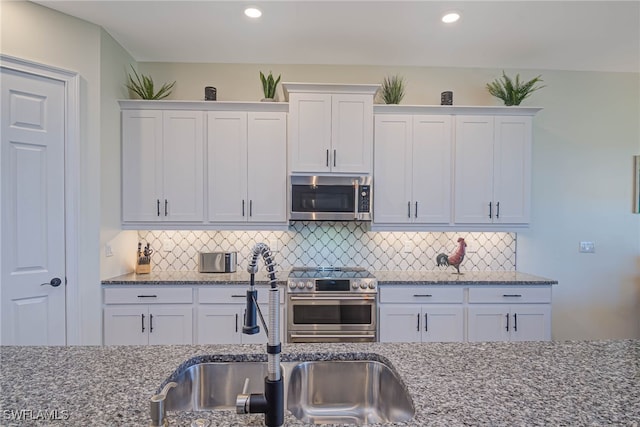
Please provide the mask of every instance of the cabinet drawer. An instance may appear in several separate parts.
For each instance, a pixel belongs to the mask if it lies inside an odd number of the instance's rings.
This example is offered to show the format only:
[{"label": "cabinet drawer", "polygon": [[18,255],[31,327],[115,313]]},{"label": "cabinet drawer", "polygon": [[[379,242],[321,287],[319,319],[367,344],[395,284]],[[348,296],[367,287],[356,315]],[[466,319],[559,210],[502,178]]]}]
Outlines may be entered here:
[{"label": "cabinet drawer", "polygon": [[473,287],[469,288],[469,303],[551,303],[551,286],[536,286],[534,287],[494,287],[496,288]]},{"label": "cabinet drawer", "polygon": [[[204,304],[221,303],[233,303],[244,304],[246,301],[246,292],[249,286],[233,285],[231,286],[218,286],[202,287],[198,289],[198,303]],[[267,304],[269,296],[269,286],[256,286],[258,293],[258,297],[257,299],[260,304]],[[280,288],[280,303],[284,303],[284,289]]]},{"label": "cabinet drawer", "polygon": [[464,288],[455,286],[440,286],[436,287],[426,286],[384,286],[380,288],[380,303],[463,303]]},{"label": "cabinet drawer", "polygon": [[145,286],[133,288],[128,287],[124,288],[104,288],[104,304],[138,304],[143,303],[147,304],[182,303],[193,303],[193,291],[191,287],[171,288],[162,288]]}]

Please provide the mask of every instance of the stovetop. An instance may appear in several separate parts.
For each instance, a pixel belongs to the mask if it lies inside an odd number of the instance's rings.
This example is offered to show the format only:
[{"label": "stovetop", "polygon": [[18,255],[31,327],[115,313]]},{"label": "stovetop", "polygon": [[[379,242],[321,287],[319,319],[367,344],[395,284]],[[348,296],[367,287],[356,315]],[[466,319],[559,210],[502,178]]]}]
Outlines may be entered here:
[{"label": "stovetop", "polygon": [[375,278],[372,274],[362,267],[293,267],[288,275],[289,279],[316,279],[320,278],[343,279],[371,279]]}]

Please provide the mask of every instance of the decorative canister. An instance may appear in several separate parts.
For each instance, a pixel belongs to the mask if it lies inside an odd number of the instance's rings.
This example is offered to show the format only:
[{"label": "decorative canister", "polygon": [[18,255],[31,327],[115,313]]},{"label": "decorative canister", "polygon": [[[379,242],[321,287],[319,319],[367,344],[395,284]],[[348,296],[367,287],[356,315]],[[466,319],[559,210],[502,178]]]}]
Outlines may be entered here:
[{"label": "decorative canister", "polygon": [[217,91],[215,87],[214,87],[209,86],[205,87],[205,100],[210,101],[215,101],[217,97]]},{"label": "decorative canister", "polygon": [[441,93],[441,105],[453,105],[453,92],[451,91],[446,91]]}]

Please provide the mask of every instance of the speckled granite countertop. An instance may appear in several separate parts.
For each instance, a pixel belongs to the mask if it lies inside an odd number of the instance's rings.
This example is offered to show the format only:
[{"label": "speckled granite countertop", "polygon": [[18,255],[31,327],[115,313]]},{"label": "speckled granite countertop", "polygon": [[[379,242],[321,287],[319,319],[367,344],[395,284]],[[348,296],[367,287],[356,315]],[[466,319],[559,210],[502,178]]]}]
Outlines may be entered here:
[{"label": "speckled granite countertop", "polygon": [[[294,344],[284,346],[283,357],[295,359],[303,354],[324,353],[375,354],[391,363],[405,383],[413,399],[416,411],[414,418],[404,425],[416,426],[487,425],[565,425],[618,425],[637,426],[640,419],[640,340],[629,341],[573,342],[477,343],[397,344]],[[149,399],[181,363],[195,356],[215,355],[219,358],[232,358],[242,354],[251,356],[265,351],[262,345],[230,346],[67,347],[0,347],[2,369],[0,375],[2,425],[55,426],[147,426]],[[263,417],[259,415],[237,415],[232,411],[208,411],[204,412],[168,412],[169,424],[185,426],[197,418],[210,419],[213,426],[259,425]],[[20,422],[12,421],[12,414],[28,411],[34,416],[52,410],[58,410],[59,421],[28,420]],[[288,426],[304,426],[288,412],[284,420]]]},{"label": "speckled granite countertop", "polygon": [[[238,271],[234,273],[202,273],[195,271],[153,271],[148,274],[141,274],[131,273],[104,280],[102,280],[102,285],[208,285],[233,284],[240,284],[247,285],[250,279],[250,274],[245,271]],[[260,270],[255,274],[255,280],[257,284],[268,284],[268,277],[266,271]],[[277,283],[280,285],[286,285],[287,281],[288,271],[284,272],[276,272]]]},{"label": "speckled granite countertop", "polygon": [[479,272],[473,271],[467,271],[460,275],[452,273],[452,269],[445,271],[378,271],[372,272],[378,281],[379,285],[486,285],[551,285],[558,284],[557,281],[520,272],[512,271]]},{"label": "speckled granite countertop", "polygon": [[[377,278],[380,285],[531,285],[553,285],[558,283],[557,281],[519,272],[465,272],[461,275],[453,274],[450,269],[445,271],[375,271],[371,273]],[[103,285],[209,285],[232,284],[247,284],[251,276],[245,271],[238,271],[234,273],[200,273],[196,271],[159,271],[148,274],[140,274],[130,273],[101,281]],[[286,285],[288,271],[279,271],[276,275],[278,285]],[[268,278],[265,271],[260,270],[255,277],[256,283],[267,284]]]}]

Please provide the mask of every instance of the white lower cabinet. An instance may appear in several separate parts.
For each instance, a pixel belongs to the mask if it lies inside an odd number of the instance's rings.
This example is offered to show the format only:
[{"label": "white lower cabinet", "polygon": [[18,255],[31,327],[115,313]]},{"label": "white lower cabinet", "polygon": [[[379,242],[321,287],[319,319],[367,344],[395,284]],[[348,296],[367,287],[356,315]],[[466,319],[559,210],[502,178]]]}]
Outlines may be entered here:
[{"label": "white lower cabinet", "polygon": [[464,289],[460,287],[393,286],[380,288],[380,305],[379,310],[380,342],[433,342],[464,341],[464,316],[463,301]]},{"label": "white lower cabinet", "polygon": [[[260,330],[259,334],[247,335],[242,333],[246,308],[246,286],[231,285],[227,286],[223,285],[212,287],[198,289],[197,321],[196,344],[236,344],[267,343],[267,336],[260,320],[259,314],[256,313]],[[267,327],[269,318],[268,307],[268,286],[258,287],[258,302]],[[280,333],[281,341],[284,341],[284,324],[285,320],[284,299],[284,293],[281,289],[280,296]]]},{"label": "white lower cabinet", "polygon": [[476,288],[469,289],[469,301],[467,316],[467,325],[468,341],[545,341],[551,339],[551,288],[546,286],[526,289],[516,287]]},{"label": "white lower cabinet", "polygon": [[112,288],[104,289],[104,330],[103,339],[104,345],[156,345],[193,344],[193,306],[192,289],[143,287],[145,288]]}]

